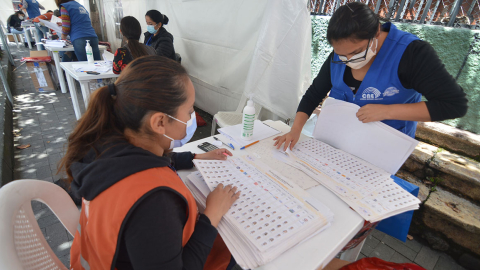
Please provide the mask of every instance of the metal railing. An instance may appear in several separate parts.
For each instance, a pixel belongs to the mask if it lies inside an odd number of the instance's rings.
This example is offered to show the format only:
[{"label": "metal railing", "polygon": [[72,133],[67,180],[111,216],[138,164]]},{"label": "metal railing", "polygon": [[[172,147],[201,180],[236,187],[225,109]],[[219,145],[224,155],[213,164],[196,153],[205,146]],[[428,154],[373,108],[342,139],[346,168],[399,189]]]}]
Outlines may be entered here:
[{"label": "metal railing", "polygon": [[353,1],[361,2],[367,5],[379,15],[392,21],[425,24],[441,25],[451,27],[458,27],[472,29],[480,29],[480,0],[309,0],[310,9],[312,15],[332,15],[340,6]]}]

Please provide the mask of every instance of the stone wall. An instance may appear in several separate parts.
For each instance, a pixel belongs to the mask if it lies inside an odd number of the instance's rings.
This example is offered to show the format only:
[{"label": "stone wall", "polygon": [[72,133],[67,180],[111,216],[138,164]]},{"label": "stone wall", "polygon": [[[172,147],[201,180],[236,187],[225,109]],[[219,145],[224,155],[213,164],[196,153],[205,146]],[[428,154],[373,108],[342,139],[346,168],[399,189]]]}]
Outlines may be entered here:
[{"label": "stone wall", "polygon": [[[444,121],[446,124],[475,133],[480,134],[480,110],[475,109],[480,107],[480,37],[480,31],[463,29],[449,28],[438,26],[398,23],[395,23],[399,29],[415,34],[420,38],[432,44],[446,68],[453,77],[457,76],[466,59],[465,64],[457,81],[462,86],[468,97],[470,109],[465,117],[458,119]],[[333,50],[326,40],[326,31],[330,17],[324,16],[314,16],[312,19],[312,58],[311,62],[312,70],[312,79],[315,78],[327,56]]]}]

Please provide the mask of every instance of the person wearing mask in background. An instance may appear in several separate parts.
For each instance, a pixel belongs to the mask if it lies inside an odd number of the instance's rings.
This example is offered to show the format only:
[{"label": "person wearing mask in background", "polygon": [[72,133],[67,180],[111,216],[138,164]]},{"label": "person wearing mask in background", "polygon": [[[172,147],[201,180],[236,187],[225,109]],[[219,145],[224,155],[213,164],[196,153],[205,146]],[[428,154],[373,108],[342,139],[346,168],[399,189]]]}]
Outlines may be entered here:
[{"label": "person wearing mask in background", "polygon": [[67,151],[61,163],[61,169],[66,170],[73,194],[83,199],[78,228],[71,247],[71,269],[208,269],[213,270],[230,269],[235,265],[235,261],[216,230],[222,217],[240,195],[236,187],[220,185],[208,195],[204,213],[199,215],[194,197],[177,174],[176,170],[193,168],[192,159],[225,160],[232,155],[227,149],[217,149],[203,154],[181,153],[171,153],[173,148],[181,146],[191,139],[196,129],[194,109],[195,90],[185,69],[175,61],[159,56],[143,56],[132,61],[123,71],[114,84],[97,89],[93,94],[87,109],[69,137]]},{"label": "person wearing mask in background", "polygon": [[[50,21],[53,15],[53,11],[52,10],[48,10],[45,14],[40,15],[33,19],[33,23],[35,24],[38,36],[39,36],[40,40],[47,37],[47,33],[49,32],[49,28],[45,26],[44,27],[40,21],[40,19],[47,21]],[[42,50],[46,50],[45,49],[43,45],[40,45],[40,49]]]},{"label": "person wearing mask in background", "polygon": [[148,46],[152,46],[155,50],[157,55],[166,57],[171,59],[176,60],[175,52],[173,42],[173,36],[162,26],[168,24],[169,20],[167,16],[163,14],[156,10],[150,10],[146,13],[145,17],[147,25],[147,31],[144,35],[144,43]]},{"label": "person wearing mask in background", "polygon": [[[397,29],[395,25],[389,22],[381,24],[379,16],[366,5],[359,2],[353,2],[339,8],[330,19],[327,31],[327,40],[333,46],[333,51],[324,63],[319,73],[301,100],[291,131],[284,135],[274,138],[277,149],[284,145],[284,150],[294,147],[306,122],[314,110],[328,94],[333,98],[357,104],[361,107],[356,114],[357,118],[364,123],[380,121],[412,137],[415,136],[417,121],[440,121],[464,116],[468,109],[466,96],[462,88],[448,72],[431,45],[412,34]],[[421,100],[423,94],[427,101]]]},{"label": "person wearing mask in background", "polygon": [[[28,36],[31,41],[31,36],[29,31],[25,31],[21,26],[22,21],[24,21],[25,15],[22,11],[18,11],[13,14],[7,19],[7,30],[9,33],[16,34],[23,34],[24,36],[24,44],[27,49],[28,47],[27,39],[26,35],[29,35]],[[32,42],[32,47],[34,43],[35,42]]]},{"label": "person wearing mask in background", "polygon": [[138,20],[131,16],[127,16],[122,19],[120,25],[120,31],[124,38],[127,44],[123,47],[117,49],[114,55],[113,66],[113,73],[120,74],[123,69],[132,61],[136,58],[147,55],[155,55],[156,53],[153,47],[144,44],[138,43],[142,33],[141,26]]},{"label": "person wearing mask in background", "polygon": [[[22,3],[22,9],[26,10],[28,14],[29,19],[33,19],[36,18],[41,15],[40,9],[45,10],[45,8],[36,0],[23,0]],[[34,22],[36,32],[40,39],[40,40],[37,41],[40,42],[41,38],[43,38],[43,30],[41,25],[37,22]],[[40,46],[43,51],[43,46]]]},{"label": "person wearing mask in background", "polygon": [[[75,50],[74,51],[78,61],[87,61],[85,46],[86,46],[88,40],[92,48],[94,60],[101,60],[101,58],[98,46],[99,40],[92,26],[88,11],[81,5],[77,2],[72,0],[55,0],[56,5],[59,7],[62,21],[62,32],[61,39],[66,41],[68,34]],[[63,57],[61,61],[64,61]]]}]

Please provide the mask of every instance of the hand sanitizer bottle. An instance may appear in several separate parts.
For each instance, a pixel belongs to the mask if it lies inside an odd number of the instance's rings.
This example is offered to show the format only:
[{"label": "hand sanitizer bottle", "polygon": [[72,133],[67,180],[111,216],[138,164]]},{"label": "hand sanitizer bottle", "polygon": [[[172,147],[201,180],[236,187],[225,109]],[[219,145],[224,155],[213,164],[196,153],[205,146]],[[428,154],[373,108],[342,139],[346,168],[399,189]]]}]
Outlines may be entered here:
[{"label": "hand sanitizer bottle", "polygon": [[242,131],[241,135],[242,139],[247,140],[251,140],[253,135],[254,128],[255,114],[255,110],[254,103],[252,99],[252,95],[250,95],[250,97],[245,107],[244,106],[242,121]]},{"label": "hand sanitizer bottle", "polygon": [[89,40],[86,40],[87,42],[85,49],[86,51],[87,60],[89,64],[94,63],[93,51],[91,46],[90,45]]}]

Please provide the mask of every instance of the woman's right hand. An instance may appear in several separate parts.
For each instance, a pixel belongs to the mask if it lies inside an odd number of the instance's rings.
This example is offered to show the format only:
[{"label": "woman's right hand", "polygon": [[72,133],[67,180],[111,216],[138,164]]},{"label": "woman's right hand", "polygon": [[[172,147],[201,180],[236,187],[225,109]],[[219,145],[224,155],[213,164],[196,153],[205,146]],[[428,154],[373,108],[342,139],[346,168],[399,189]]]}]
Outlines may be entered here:
[{"label": "woman's right hand", "polygon": [[215,227],[217,227],[219,222],[223,216],[229,210],[231,206],[240,196],[240,192],[241,191],[237,192],[237,187],[233,187],[232,185],[228,185],[224,187],[223,184],[219,184],[207,197],[206,204],[206,208],[204,213],[210,220],[211,224]]},{"label": "woman's right hand", "polygon": [[301,131],[297,131],[292,129],[291,131],[281,136],[276,137],[272,140],[275,140],[274,147],[275,145],[277,149],[281,149],[282,144],[284,144],[283,151],[286,151],[289,146],[290,150],[292,150],[295,145],[298,141],[300,137]]}]

